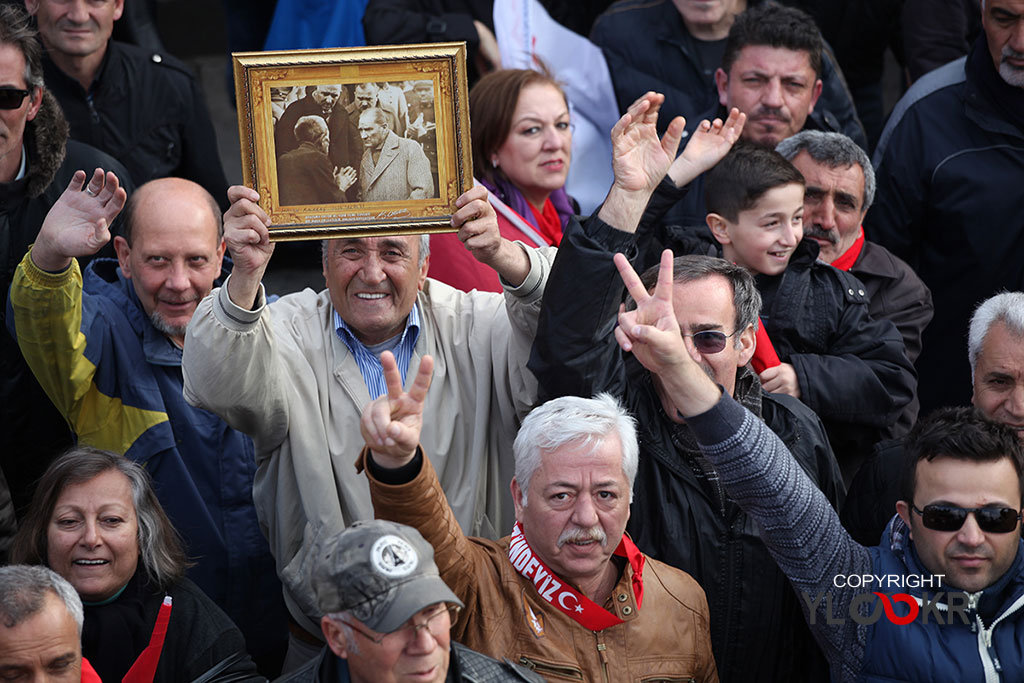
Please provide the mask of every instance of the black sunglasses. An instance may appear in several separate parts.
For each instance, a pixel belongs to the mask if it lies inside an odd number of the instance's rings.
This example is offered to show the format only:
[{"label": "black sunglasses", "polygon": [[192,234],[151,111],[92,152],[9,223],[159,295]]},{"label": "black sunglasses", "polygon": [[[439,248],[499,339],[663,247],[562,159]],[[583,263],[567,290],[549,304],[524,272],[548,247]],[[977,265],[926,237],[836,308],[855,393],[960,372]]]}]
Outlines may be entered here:
[{"label": "black sunglasses", "polygon": [[31,91],[26,89],[13,88],[14,87],[0,87],[0,109],[7,110],[16,109],[20,107],[25,98],[29,95]]},{"label": "black sunglasses", "polygon": [[985,533],[1008,533],[1015,530],[1018,522],[1021,518],[1021,511],[1009,507],[994,508],[967,508],[938,504],[928,504],[921,510],[912,504],[912,510],[921,515],[924,526],[929,529],[946,532],[957,531],[962,527],[968,515],[973,513],[979,528]]},{"label": "black sunglasses", "polygon": [[691,337],[694,343],[695,348],[702,354],[713,354],[721,352],[726,346],[727,339],[735,335],[736,331],[727,335],[721,331],[711,330],[706,330],[691,334],[683,334],[684,337]]}]

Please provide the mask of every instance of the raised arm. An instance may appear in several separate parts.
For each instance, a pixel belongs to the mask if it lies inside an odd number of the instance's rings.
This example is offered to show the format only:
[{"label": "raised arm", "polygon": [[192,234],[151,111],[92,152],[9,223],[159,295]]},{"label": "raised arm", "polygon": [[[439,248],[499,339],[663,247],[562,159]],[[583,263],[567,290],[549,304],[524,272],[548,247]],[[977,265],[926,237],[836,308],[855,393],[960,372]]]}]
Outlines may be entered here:
[{"label": "raised arm", "polygon": [[836,512],[782,443],[766,424],[725,394],[701,368],[691,340],[680,335],[672,307],[672,254],[667,250],[662,254],[657,287],[649,295],[624,257],[615,256],[622,279],[638,303],[637,310],[620,313],[616,337],[624,349],[630,350],[645,367],[658,375],[669,396],[694,433],[705,457],[713,464],[728,495],[758,523],[766,547],[801,596],[805,613],[815,612],[811,628],[841,680],[848,680],[863,658],[866,628],[847,618],[838,623],[826,616],[846,614],[853,592],[836,589],[834,578],[838,575],[870,573],[872,564],[869,550],[855,543],[842,527]]},{"label": "raised arm", "polygon": [[253,189],[243,186],[231,186],[227,192],[231,205],[224,217],[224,237],[234,265],[226,287],[232,303],[246,310],[252,309],[257,297],[260,284],[274,249],[274,244],[269,238],[270,218],[259,205],[259,194]]},{"label": "raised arm", "polygon": [[530,261],[523,248],[501,236],[495,211],[488,201],[487,190],[484,186],[477,186],[468,190],[455,201],[457,209],[451,220],[452,226],[458,229],[458,238],[478,261],[494,269],[503,280],[513,287],[517,287],[525,281],[530,269]]},{"label": "raised arm", "polygon": [[564,395],[590,396],[603,390],[621,395],[624,387],[625,372],[621,354],[612,335],[617,310],[623,295],[622,285],[615,273],[612,256],[616,251],[634,252],[636,226],[650,193],[664,174],[674,155],[684,123],[681,118],[674,120],[664,138],[658,138],[656,127],[657,115],[662,99],[660,95],[649,93],[634,103],[612,130],[614,183],[598,216],[586,220],[581,226],[574,218],[567,226],[549,277],[529,367],[539,382],[541,400]]},{"label": "raised arm", "polygon": [[127,196],[114,173],[95,169],[87,184],[85,171],[76,171],[64,192],[46,215],[31,252],[31,261],[40,269],[51,272],[64,271],[70,264],[72,259],[94,254],[110,240],[109,225],[124,206]]}]

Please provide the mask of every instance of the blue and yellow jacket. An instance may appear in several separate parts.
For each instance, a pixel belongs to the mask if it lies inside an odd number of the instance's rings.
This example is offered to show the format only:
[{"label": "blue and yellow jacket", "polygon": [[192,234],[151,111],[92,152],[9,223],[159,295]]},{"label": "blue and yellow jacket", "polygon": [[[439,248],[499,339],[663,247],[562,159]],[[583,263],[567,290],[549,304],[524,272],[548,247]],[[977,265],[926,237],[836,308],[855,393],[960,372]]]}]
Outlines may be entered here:
[{"label": "blue and yellow jacket", "polygon": [[39,383],[75,432],[80,443],[118,452],[143,465],[151,475],[158,498],[185,541],[188,555],[195,563],[187,575],[236,622],[245,634],[250,652],[271,646],[284,635],[284,611],[281,590],[266,540],[260,530],[252,498],[255,463],[251,438],[233,429],[211,412],[190,406],[182,396],[181,350],[150,324],[130,281],[124,278],[113,258],[91,261],[83,275],[76,260],[64,272],[48,273],[35,266],[27,254],[15,270],[8,305],[8,324]]}]

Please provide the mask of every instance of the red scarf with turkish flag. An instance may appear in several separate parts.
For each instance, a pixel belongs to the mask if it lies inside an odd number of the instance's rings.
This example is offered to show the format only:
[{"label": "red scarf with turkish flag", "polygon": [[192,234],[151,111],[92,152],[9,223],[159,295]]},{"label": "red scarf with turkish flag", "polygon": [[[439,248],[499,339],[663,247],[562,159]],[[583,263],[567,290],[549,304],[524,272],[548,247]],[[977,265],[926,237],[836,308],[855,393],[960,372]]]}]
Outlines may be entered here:
[{"label": "red scarf with turkish flag", "polygon": [[[536,555],[523,534],[518,520],[514,526],[510,541],[509,558],[514,568],[523,576],[533,582],[538,595],[545,601],[589,630],[599,631],[624,622],[619,618],[598,605],[556,576]],[[632,586],[637,606],[642,606],[643,591],[642,574],[645,557],[624,533],[622,539],[613,554],[626,558],[633,571]]]}]

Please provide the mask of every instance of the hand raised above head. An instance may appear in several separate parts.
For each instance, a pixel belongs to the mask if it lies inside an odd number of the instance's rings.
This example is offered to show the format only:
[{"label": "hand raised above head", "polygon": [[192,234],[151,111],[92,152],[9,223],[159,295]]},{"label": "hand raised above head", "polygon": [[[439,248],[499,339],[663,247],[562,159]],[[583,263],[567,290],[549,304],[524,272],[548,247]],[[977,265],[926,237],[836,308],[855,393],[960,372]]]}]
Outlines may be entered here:
[{"label": "hand raised above head", "polygon": [[124,206],[128,196],[114,173],[97,168],[86,183],[87,174],[80,170],[75,172],[66,189],[47,213],[32,250],[31,260],[40,268],[51,271],[60,271],[68,266],[72,258],[92,255],[110,240],[109,225]]},{"label": "hand raised above head", "polygon": [[671,250],[664,250],[660,263],[658,281],[652,293],[648,292],[625,256],[620,253],[615,254],[614,261],[628,292],[636,303],[636,308],[626,312],[624,304],[620,309],[615,335],[620,347],[633,354],[648,370],[659,375],[670,367],[681,364],[685,365],[688,354],[683,337],[681,336],[673,305],[673,258]]},{"label": "hand raised above head", "polygon": [[360,431],[365,442],[371,451],[375,462],[384,468],[396,468],[407,464],[414,456],[419,443],[422,424],[424,402],[431,383],[433,368],[433,358],[428,355],[422,357],[416,376],[407,392],[403,390],[401,375],[393,355],[387,350],[380,357],[388,392],[368,404],[363,410],[360,422]]},{"label": "hand raised above head", "polygon": [[714,167],[729,151],[740,137],[747,117],[736,108],[732,108],[725,122],[717,118],[712,121],[704,120],[696,129],[682,152],[671,164],[668,173],[677,186],[681,187],[689,183],[699,175]]},{"label": "hand raised above head", "polygon": [[271,223],[269,216],[259,205],[259,194],[253,189],[241,185],[228,188],[228,197],[231,204],[224,216],[224,239],[233,261],[232,275],[228,282],[228,292],[231,299],[238,306],[248,309],[254,304],[262,277],[274,249],[274,243],[270,241],[269,227]]},{"label": "hand raised above head", "polygon": [[652,192],[664,176],[675,157],[685,125],[685,120],[678,116],[669,124],[664,135],[660,139],[657,132],[658,113],[664,100],[664,95],[648,92],[633,103],[615,125],[611,132],[615,185],[630,192]]},{"label": "hand raised above head", "polygon": [[477,260],[495,270],[502,278],[513,286],[521,285],[529,273],[530,262],[523,249],[502,236],[495,211],[488,200],[487,189],[482,186],[475,186],[456,199],[456,211],[452,217],[452,226],[459,229],[458,237]]}]

